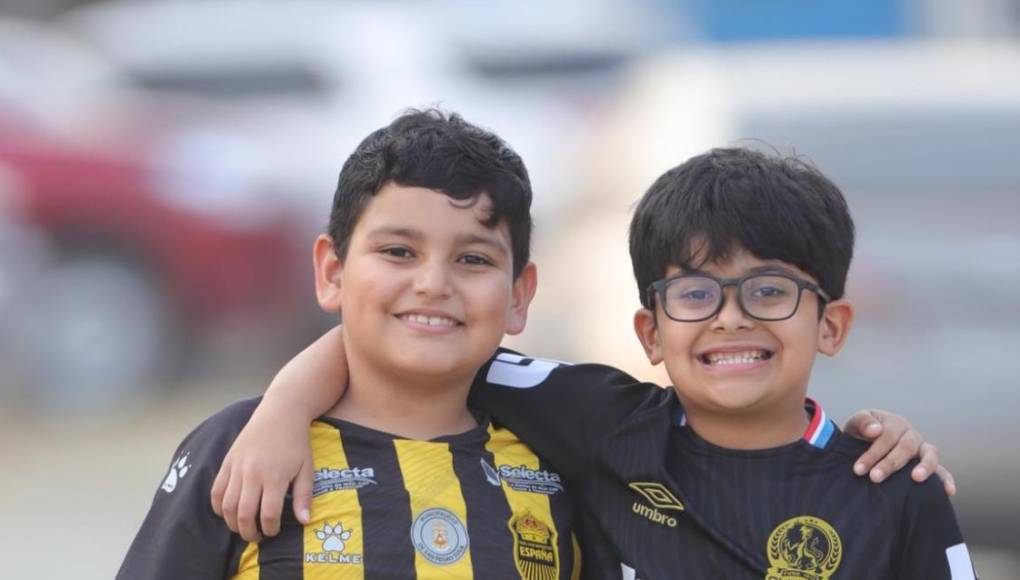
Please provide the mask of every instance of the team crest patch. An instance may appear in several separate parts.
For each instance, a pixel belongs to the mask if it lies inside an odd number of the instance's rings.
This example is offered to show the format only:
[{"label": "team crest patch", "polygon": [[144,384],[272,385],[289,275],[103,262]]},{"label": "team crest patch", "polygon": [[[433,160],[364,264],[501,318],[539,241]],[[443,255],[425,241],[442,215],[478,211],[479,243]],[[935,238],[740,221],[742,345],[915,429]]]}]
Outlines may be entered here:
[{"label": "team crest patch", "polygon": [[468,550],[469,540],[466,528],[456,515],[449,511],[441,508],[430,508],[420,513],[413,523],[411,530],[412,542],[416,550],[428,561],[438,565],[448,565],[457,562]]},{"label": "team crest patch", "polygon": [[776,527],[770,535],[767,548],[770,566],[766,580],[785,580],[794,579],[817,580],[827,580],[835,573],[840,563],[843,552],[842,544],[839,536],[830,524],[819,518],[808,516],[799,516],[787,520]]},{"label": "team crest patch", "polygon": [[524,580],[555,580],[559,575],[559,560],[557,552],[557,539],[555,531],[542,521],[526,511],[522,514],[513,516],[508,523],[514,538],[514,558],[518,570]]}]

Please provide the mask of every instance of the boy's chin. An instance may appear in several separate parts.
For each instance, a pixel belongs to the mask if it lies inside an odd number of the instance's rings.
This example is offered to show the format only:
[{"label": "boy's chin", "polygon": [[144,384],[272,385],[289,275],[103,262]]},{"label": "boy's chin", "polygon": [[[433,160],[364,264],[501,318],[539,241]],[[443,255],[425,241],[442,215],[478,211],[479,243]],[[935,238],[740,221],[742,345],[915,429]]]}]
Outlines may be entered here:
[{"label": "boy's chin", "polygon": [[727,385],[701,385],[695,388],[674,386],[680,399],[688,407],[694,406],[704,411],[726,415],[739,415],[756,412],[768,399],[768,390],[760,385],[749,385],[729,384]]},{"label": "boy's chin", "polygon": [[427,378],[431,380],[439,380],[446,378],[453,380],[461,379],[466,376],[472,377],[486,361],[488,357],[481,358],[464,356],[442,356],[435,353],[406,353],[391,362],[391,369],[410,379]]}]

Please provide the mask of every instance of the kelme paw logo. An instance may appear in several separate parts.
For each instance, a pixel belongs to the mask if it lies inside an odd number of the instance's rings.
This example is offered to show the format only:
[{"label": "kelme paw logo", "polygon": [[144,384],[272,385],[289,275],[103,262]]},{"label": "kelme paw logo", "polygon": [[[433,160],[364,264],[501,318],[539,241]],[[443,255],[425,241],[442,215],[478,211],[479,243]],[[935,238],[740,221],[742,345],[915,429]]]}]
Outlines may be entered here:
[{"label": "kelme paw logo", "polygon": [[185,453],[173,462],[170,468],[169,472],[160,488],[168,493],[172,493],[176,488],[180,480],[186,476],[191,466],[188,462],[189,453]]},{"label": "kelme paw logo", "polygon": [[345,548],[345,541],[349,540],[352,534],[352,530],[344,530],[342,522],[337,522],[336,526],[332,526],[326,521],[322,530],[315,530],[315,534],[318,539],[323,542],[322,546],[324,551],[329,551],[342,552]]}]

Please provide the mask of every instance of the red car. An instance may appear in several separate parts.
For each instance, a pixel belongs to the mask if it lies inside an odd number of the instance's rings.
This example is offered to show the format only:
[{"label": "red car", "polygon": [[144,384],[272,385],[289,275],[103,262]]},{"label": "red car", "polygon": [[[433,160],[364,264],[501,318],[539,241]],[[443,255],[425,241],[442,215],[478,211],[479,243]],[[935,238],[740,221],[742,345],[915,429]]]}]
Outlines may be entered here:
[{"label": "red car", "polygon": [[289,338],[310,322],[314,304],[309,263],[299,221],[281,208],[285,198],[239,179],[224,179],[215,158],[196,163],[215,175],[167,167],[147,159],[144,145],[129,151],[100,150],[0,127],[0,193],[13,208],[14,219],[42,231],[48,241],[45,264],[28,280],[18,281],[23,295],[3,331],[13,338],[20,377],[47,396],[49,404],[98,404],[127,390],[162,383],[167,374],[180,369],[187,355],[203,345],[203,339],[225,328],[243,329],[246,335],[271,333]]}]

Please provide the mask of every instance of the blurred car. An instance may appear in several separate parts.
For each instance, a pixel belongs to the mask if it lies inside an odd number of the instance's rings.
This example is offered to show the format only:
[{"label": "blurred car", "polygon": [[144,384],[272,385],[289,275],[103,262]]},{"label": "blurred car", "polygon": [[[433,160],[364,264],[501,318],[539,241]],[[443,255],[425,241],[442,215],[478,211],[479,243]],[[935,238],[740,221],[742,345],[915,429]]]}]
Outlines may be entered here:
[{"label": "blurred car", "polygon": [[388,3],[303,1],[283,3],[262,3],[233,0],[210,2],[187,0],[161,0],[149,2],[99,2],[68,13],[62,23],[90,43],[121,70],[134,88],[161,109],[162,122],[169,128],[189,127],[201,132],[208,128],[240,136],[255,149],[271,177],[298,195],[310,223],[322,226],[340,166],[361,139],[408,107],[443,103],[459,110],[465,83],[456,73],[447,43],[419,23],[426,14],[422,9],[402,10]]},{"label": "blurred car", "polygon": [[132,108],[134,100],[120,71],[88,45],[66,31],[46,24],[10,18],[0,18],[0,120],[9,131],[16,124],[23,130],[43,131],[59,135],[64,139],[84,141],[93,137],[95,131],[110,129]]},{"label": "blurred car", "polygon": [[494,128],[518,150],[527,164],[536,193],[532,211],[541,225],[556,228],[564,215],[562,209],[578,191],[573,186],[587,170],[580,156],[594,127],[592,122],[610,101],[630,63],[670,42],[689,37],[691,32],[673,10],[657,0],[561,0],[553,3],[540,0],[434,0],[428,3],[429,27],[448,38],[459,67],[477,89],[473,100],[485,105],[476,112],[477,103],[472,103],[471,117]]},{"label": "blurred car", "polygon": [[[626,62],[640,51],[642,18],[610,19],[609,12],[572,2],[574,10],[543,8],[539,17],[511,2],[487,3],[335,1],[251,2],[240,0],[158,0],[139,2],[121,0],[93,3],[67,13],[60,23],[86,40],[121,69],[136,90],[159,102],[167,122],[195,126],[211,124],[241,135],[257,147],[280,183],[304,194],[310,222],[320,225],[341,163],[364,136],[409,107],[442,106],[501,134],[527,161],[536,195],[535,214],[555,217],[577,167],[572,159],[598,101]],[[552,17],[574,25],[572,38],[582,37],[593,20],[602,23],[584,44],[566,42],[547,25],[539,34],[534,29]]]},{"label": "blurred car", "polygon": [[22,223],[15,217],[13,207],[13,178],[0,163],[0,399],[8,399],[16,395],[16,379],[13,370],[17,362],[14,347],[15,336],[10,331],[13,326],[12,322],[21,303],[28,283],[35,278],[43,262],[43,241],[36,231]]},{"label": "blurred car", "polygon": [[[296,325],[307,322],[312,298],[304,253],[295,245],[299,231],[283,197],[246,190],[244,198],[235,190],[256,185],[196,171],[184,164],[155,163],[137,139],[130,150],[79,146],[43,133],[24,131],[22,127],[0,126],[0,184],[9,219],[35,231],[45,240],[39,267],[4,274],[14,278],[4,329],[23,383],[48,405],[71,408],[98,407],[131,390],[160,386],[215,329],[242,319],[257,321],[252,327],[286,336]],[[278,197],[274,205],[263,200]]]},{"label": "blurred car", "polygon": [[955,502],[970,542],[1020,549],[1019,465],[1012,443],[1020,434],[1011,414],[1018,403],[1015,345],[1020,341],[1020,181],[1020,75],[1020,46],[1016,43],[830,43],[751,44],[719,48],[683,47],[645,59],[636,66],[591,141],[588,164],[593,170],[570,212],[572,221],[536,252],[544,284],[530,322],[547,352],[559,358],[606,361],[661,381],[669,380],[648,367],[644,354],[628,331],[638,302],[625,239],[631,206],[660,173],[711,147],[741,144],[806,156],[843,188],[857,225],[858,240],[847,292],[857,307],[855,328],[842,355],[816,364],[812,387],[833,412],[843,416],[865,404],[905,413],[939,447],[962,488]]}]

